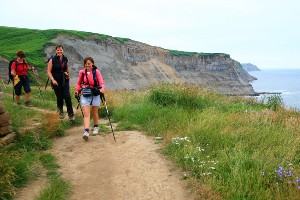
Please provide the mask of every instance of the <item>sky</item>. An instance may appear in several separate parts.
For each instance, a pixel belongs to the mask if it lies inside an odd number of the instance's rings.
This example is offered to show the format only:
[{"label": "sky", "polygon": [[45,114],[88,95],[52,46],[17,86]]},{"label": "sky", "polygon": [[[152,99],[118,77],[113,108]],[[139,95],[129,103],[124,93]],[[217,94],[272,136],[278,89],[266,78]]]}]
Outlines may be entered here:
[{"label": "sky", "polygon": [[43,30],[54,29],[76,30],[104,34],[116,37],[121,37],[130,39],[166,49],[177,50],[191,52],[220,53],[230,54],[231,58],[241,63],[251,63],[262,69],[300,69],[300,62],[296,59],[300,58],[300,0],[153,0],[149,1],[139,0],[22,0],[1,0],[0,26],[17,27]]}]

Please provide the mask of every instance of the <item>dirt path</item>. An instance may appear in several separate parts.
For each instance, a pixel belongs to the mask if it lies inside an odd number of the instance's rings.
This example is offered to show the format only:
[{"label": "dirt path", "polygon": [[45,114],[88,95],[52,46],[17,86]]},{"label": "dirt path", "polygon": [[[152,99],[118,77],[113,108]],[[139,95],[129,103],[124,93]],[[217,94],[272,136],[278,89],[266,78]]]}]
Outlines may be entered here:
[{"label": "dirt path", "polygon": [[[103,134],[95,136],[90,136],[89,142],[82,139],[82,127],[76,127],[67,131],[65,136],[55,140],[51,151],[58,159],[58,163],[61,167],[59,171],[64,179],[70,181],[73,187],[70,199],[73,200],[191,200],[195,198],[191,195],[184,181],[180,180],[182,174],[176,169],[157,151],[161,145],[155,144],[154,138],[148,137],[137,131],[125,131],[115,132],[117,143],[113,139],[112,134]],[[19,192],[15,199],[33,199],[33,197],[38,195],[38,188],[42,188],[46,183],[45,178],[43,183],[42,179],[34,181]],[[107,122],[101,121],[101,125]]]},{"label": "dirt path", "polygon": [[155,141],[136,131],[127,131],[115,132],[117,142],[114,142],[112,135],[108,134],[93,136],[86,143],[82,138],[82,126],[68,130],[67,136],[57,139],[54,143],[52,151],[54,155],[58,158],[58,163],[61,167],[60,171],[65,179],[70,181],[73,186],[71,200],[81,200],[85,199],[92,200],[167,200],[186,200],[193,199],[189,193],[183,181],[180,180],[180,174],[165,160],[161,154],[157,152],[159,145],[155,144]]}]

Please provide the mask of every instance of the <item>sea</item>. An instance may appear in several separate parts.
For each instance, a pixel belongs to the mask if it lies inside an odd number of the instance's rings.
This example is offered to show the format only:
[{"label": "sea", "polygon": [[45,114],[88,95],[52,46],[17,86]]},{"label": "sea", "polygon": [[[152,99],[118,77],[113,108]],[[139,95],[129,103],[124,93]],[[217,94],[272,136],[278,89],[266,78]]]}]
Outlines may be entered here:
[{"label": "sea", "polygon": [[[280,95],[283,101],[285,108],[295,109],[299,111],[300,109],[300,69],[267,69],[269,70],[253,71],[247,72],[258,79],[250,83],[256,92],[270,92],[281,93]],[[260,98],[262,97],[257,97]]]}]

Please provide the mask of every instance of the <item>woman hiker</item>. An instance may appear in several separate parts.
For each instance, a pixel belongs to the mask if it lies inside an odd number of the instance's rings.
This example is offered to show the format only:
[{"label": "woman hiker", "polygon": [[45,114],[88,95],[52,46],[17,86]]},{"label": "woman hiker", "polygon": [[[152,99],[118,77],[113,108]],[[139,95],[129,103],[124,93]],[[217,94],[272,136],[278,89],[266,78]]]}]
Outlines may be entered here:
[{"label": "woman hiker", "polygon": [[61,118],[63,119],[64,117],[63,109],[64,99],[66,104],[68,116],[70,121],[74,121],[74,114],[71,100],[70,91],[70,86],[69,82],[70,78],[70,73],[69,71],[70,65],[67,57],[63,55],[64,51],[62,45],[57,45],[55,49],[56,49],[56,56],[52,57],[49,59],[47,72],[49,77],[51,81],[51,85],[54,90],[57,100],[57,108]]},{"label": "woman hiker", "polygon": [[102,94],[105,90],[105,85],[102,76],[100,72],[94,64],[94,61],[92,57],[86,57],[84,60],[84,69],[80,70],[78,80],[76,85],[76,89],[75,96],[81,95],[81,102],[83,110],[84,116],[83,124],[84,128],[83,139],[88,140],[89,136],[90,116],[90,107],[92,107],[92,114],[94,125],[93,131],[93,135],[97,135],[99,131],[98,122],[99,118],[98,113],[98,109],[100,105],[100,91]]},{"label": "woman hiker", "polygon": [[27,71],[34,71],[34,67],[33,66],[29,66],[27,62],[26,62],[24,58],[26,57],[25,53],[21,50],[20,50],[16,52],[17,58],[16,60],[12,62],[11,69],[11,74],[14,78],[14,88],[16,97],[16,101],[19,106],[21,103],[20,98],[22,87],[24,88],[25,94],[25,105],[30,107],[32,106],[30,102],[30,93],[31,91],[29,79],[27,73]]}]

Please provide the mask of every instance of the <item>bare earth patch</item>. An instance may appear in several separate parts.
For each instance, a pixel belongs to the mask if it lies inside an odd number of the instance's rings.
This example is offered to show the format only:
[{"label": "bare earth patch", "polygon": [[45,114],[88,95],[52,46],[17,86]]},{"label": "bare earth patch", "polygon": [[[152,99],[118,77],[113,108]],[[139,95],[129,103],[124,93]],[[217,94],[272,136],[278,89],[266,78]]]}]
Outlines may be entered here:
[{"label": "bare earth patch", "polygon": [[72,194],[70,199],[75,200],[89,199],[90,200],[141,200],[145,199],[162,200],[166,200],[170,199],[174,200],[193,199],[183,182],[180,178],[180,174],[165,160],[161,154],[157,152],[159,145],[155,144],[155,141],[136,131],[125,131],[115,132],[117,142],[114,141],[111,134],[104,134],[95,136],[91,136],[87,142],[82,139],[83,128],[79,127],[68,130],[67,136],[57,139],[54,144],[52,151],[54,155],[58,158],[58,164],[61,166],[60,171],[65,179],[70,181],[73,186]]}]

